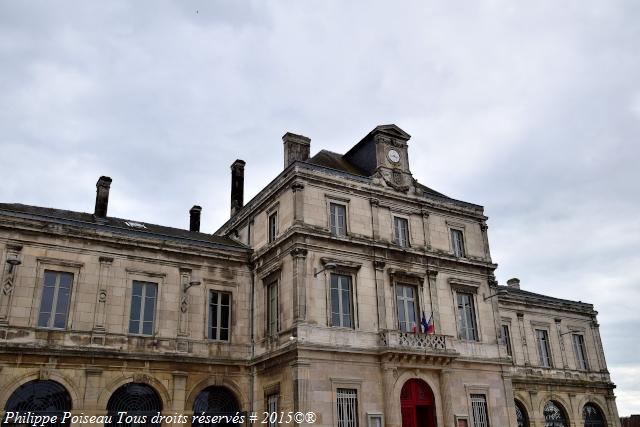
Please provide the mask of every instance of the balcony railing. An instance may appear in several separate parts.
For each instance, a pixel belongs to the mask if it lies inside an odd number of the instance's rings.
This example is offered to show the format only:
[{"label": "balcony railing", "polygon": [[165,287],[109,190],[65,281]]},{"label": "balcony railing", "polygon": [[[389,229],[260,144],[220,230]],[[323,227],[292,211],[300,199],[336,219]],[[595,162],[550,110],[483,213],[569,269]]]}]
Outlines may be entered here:
[{"label": "balcony railing", "polygon": [[382,347],[411,350],[440,351],[447,351],[446,336],[442,335],[433,334],[411,333],[391,330],[380,333],[380,343]]}]

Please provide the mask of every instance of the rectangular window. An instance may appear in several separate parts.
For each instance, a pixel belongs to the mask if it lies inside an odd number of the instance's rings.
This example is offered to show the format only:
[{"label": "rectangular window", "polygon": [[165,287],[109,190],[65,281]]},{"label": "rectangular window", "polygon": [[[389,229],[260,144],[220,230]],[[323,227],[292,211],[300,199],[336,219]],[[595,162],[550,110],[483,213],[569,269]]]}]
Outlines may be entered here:
[{"label": "rectangular window", "polygon": [[70,301],[71,289],[74,277],[72,273],[45,270],[43,288],[40,309],[38,319],[38,326],[52,328],[66,328]]},{"label": "rectangular window", "polygon": [[459,334],[459,339],[472,340],[477,340],[478,338],[476,324],[475,313],[473,301],[473,295],[468,293],[457,293],[457,306],[458,312]]},{"label": "rectangular window", "polygon": [[331,274],[331,287],[330,291],[331,297],[331,326],[353,328],[351,285],[351,277],[345,275]]},{"label": "rectangular window", "polygon": [[358,413],[357,390],[353,389],[337,388],[337,411],[338,427],[358,427]]},{"label": "rectangular window", "polygon": [[396,297],[398,321],[400,331],[409,332],[413,332],[415,327],[417,332],[417,294],[415,286],[396,284]]},{"label": "rectangular window", "polygon": [[129,333],[133,334],[148,335],[153,335],[154,331],[154,324],[157,288],[157,284],[148,282],[133,281],[132,292],[132,296],[130,314]]},{"label": "rectangular window", "polygon": [[586,355],[586,351],[584,339],[583,335],[579,334],[573,334],[573,339],[574,349],[576,356],[578,369],[584,370],[588,370],[588,365]]},{"label": "rectangular window", "polygon": [[488,413],[486,397],[484,394],[471,394],[471,399],[473,419],[474,427],[490,427]]},{"label": "rectangular window", "polygon": [[510,335],[509,330],[509,326],[507,325],[502,325],[502,335],[503,343],[506,347],[507,353],[510,356],[512,356],[512,349]]},{"label": "rectangular window", "polygon": [[460,230],[455,229],[451,229],[451,237],[453,252],[456,257],[461,258],[465,257],[464,245],[463,232]]},{"label": "rectangular window", "polygon": [[278,282],[276,281],[268,285],[267,290],[267,332],[268,336],[272,337],[277,336],[278,330]]},{"label": "rectangular window", "polygon": [[209,315],[208,338],[213,340],[228,341],[229,339],[229,328],[231,317],[231,294],[229,293],[214,291],[210,291],[209,297]]},{"label": "rectangular window", "polygon": [[[268,426],[271,427],[277,427],[278,425],[277,419],[279,415],[278,412],[278,394],[270,394],[267,398],[267,403],[268,421],[269,419]],[[277,415],[271,415],[275,413]]]},{"label": "rectangular window", "polygon": [[547,367],[551,367],[551,355],[548,337],[548,334],[546,330],[536,329],[536,338],[539,356],[540,366]]},{"label": "rectangular window", "polygon": [[331,234],[335,236],[346,236],[346,206],[339,204],[334,203],[330,203],[330,222]]},{"label": "rectangular window", "polygon": [[278,233],[278,215],[277,211],[268,216],[268,242],[271,243],[275,241]]},{"label": "rectangular window", "polygon": [[394,217],[394,242],[398,245],[404,247],[409,246],[409,236],[408,221],[406,218]]}]

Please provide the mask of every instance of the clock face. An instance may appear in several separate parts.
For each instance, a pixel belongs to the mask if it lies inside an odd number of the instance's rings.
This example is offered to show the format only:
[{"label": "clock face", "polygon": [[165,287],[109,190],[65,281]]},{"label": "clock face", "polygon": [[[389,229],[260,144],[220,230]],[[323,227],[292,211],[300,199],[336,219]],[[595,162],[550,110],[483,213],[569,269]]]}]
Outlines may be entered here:
[{"label": "clock face", "polygon": [[400,160],[400,155],[397,150],[392,149],[388,151],[388,157],[390,161],[394,163],[398,163]]}]

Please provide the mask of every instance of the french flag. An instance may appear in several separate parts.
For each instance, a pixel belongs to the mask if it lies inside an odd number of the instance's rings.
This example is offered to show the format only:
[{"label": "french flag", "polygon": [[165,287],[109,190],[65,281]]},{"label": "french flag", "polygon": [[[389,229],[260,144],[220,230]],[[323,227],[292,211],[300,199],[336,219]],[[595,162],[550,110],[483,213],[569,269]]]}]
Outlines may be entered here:
[{"label": "french flag", "polygon": [[421,326],[422,332],[426,334],[433,334],[435,331],[435,327],[432,319],[433,315],[432,314],[427,322],[427,320],[424,311],[422,313]]}]

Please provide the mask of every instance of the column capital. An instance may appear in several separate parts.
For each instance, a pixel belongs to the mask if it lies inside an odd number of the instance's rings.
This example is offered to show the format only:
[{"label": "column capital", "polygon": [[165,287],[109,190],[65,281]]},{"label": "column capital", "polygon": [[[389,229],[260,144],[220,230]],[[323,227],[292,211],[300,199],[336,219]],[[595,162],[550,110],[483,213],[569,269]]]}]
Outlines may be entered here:
[{"label": "column capital", "polygon": [[300,191],[304,189],[304,183],[301,181],[294,181],[291,185],[290,187],[293,192]]},{"label": "column capital", "polygon": [[112,264],[114,260],[114,258],[112,257],[100,256],[99,259],[100,264]]},{"label": "column capital", "polygon": [[429,269],[426,272],[427,276],[434,279],[437,277],[438,273],[438,271],[437,270]]},{"label": "column capital", "polygon": [[308,250],[303,248],[295,248],[291,250],[290,255],[294,258],[306,258],[307,254],[308,254]]},{"label": "column capital", "polygon": [[386,263],[385,261],[376,260],[373,262],[375,270],[384,270]]}]

